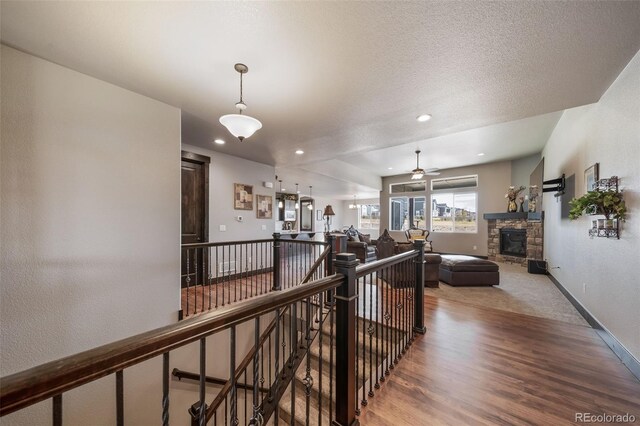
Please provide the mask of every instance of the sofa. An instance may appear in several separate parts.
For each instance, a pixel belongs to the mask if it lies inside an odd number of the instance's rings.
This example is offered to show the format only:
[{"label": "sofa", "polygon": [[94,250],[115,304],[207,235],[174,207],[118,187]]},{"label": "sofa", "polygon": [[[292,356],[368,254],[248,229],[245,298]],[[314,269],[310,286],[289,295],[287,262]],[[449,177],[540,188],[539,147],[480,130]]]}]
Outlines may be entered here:
[{"label": "sofa", "polygon": [[370,239],[370,235],[361,233],[351,225],[349,228],[343,231],[347,236],[347,252],[354,253],[361,263],[367,263],[378,259],[375,243]]},{"label": "sofa", "polygon": [[[413,250],[413,244],[405,243],[398,243],[391,237],[386,229],[385,230],[382,235],[374,242],[378,252],[378,258],[381,259],[412,250]],[[441,255],[436,253],[425,253],[424,258],[425,262],[424,275],[424,287],[437,288],[439,287],[439,270],[442,259]]]}]

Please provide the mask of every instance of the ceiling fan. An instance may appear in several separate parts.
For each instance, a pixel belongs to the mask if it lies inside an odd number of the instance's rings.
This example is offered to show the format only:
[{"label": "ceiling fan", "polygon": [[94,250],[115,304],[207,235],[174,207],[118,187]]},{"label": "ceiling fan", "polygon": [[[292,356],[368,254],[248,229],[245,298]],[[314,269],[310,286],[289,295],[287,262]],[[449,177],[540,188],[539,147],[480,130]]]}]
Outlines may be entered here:
[{"label": "ceiling fan", "polygon": [[419,155],[421,151],[419,149],[415,151],[417,157],[416,164],[416,168],[412,170],[412,175],[411,180],[417,180],[421,179],[426,175],[431,176],[435,176],[440,175],[439,168],[432,168],[425,170],[419,167]]}]

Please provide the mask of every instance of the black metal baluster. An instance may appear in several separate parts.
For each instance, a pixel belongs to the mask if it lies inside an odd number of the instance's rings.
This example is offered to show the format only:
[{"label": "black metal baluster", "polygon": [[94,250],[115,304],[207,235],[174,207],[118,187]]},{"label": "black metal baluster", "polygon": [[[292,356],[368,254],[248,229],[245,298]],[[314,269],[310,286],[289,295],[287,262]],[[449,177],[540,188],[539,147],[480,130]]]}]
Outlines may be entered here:
[{"label": "black metal baluster", "polygon": [[[280,325],[280,310],[279,307],[276,311],[275,336],[274,354],[275,362],[275,372],[274,376],[275,382],[274,391],[275,395],[271,395],[272,398],[278,395],[279,387],[280,383],[279,366],[279,347]],[[278,426],[279,420],[279,404],[277,403],[275,404],[274,419],[274,426]]]},{"label": "black metal baluster", "polygon": [[218,307],[219,287],[220,284],[218,266],[219,265],[218,260],[218,248],[216,245],[215,250],[215,259],[216,261],[214,266],[215,270],[216,281],[215,284],[215,308],[217,308]]},{"label": "black metal baluster", "polygon": [[227,425],[229,424],[228,421],[228,398],[229,397],[225,396],[225,423],[223,424]]},{"label": "black metal baluster", "polygon": [[185,280],[186,286],[186,315],[184,316],[189,316],[190,314],[189,308],[190,306],[189,300],[190,298],[190,251],[188,248],[186,251],[186,276]]},{"label": "black metal baluster", "polygon": [[207,249],[208,257],[207,255],[208,261],[208,295],[209,300],[208,309],[211,310],[212,306],[212,269],[211,271],[212,266],[211,262],[212,258],[211,253],[212,247],[208,247]]},{"label": "black metal baluster", "polygon": [[247,373],[247,369],[245,368],[243,376],[244,378],[244,415],[245,425],[248,418],[248,403],[247,392],[248,388]]},{"label": "black metal baluster", "polygon": [[169,426],[169,381],[170,377],[169,366],[169,352],[165,352],[163,355],[163,386],[162,409],[162,426]]},{"label": "black metal baluster", "polygon": [[376,301],[375,305],[376,319],[375,325],[376,331],[376,365],[375,372],[376,374],[375,389],[380,389],[380,381],[379,383],[380,376],[378,373],[378,369],[383,370],[380,364],[380,342],[383,337],[382,319],[380,298],[382,297],[382,284],[380,278],[380,272],[376,272],[376,279],[375,283],[376,293]]},{"label": "black metal baluster", "polygon": [[334,311],[335,302],[334,291],[333,289],[329,291],[329,297],[330,309],[329,313],[330,317],[329,319],[330,323],[329,349],[330,351],[329,355],[330,359],[329,366],[329,375],[330,379],[329,388],[329,421],[332,422],[333,420],[333,409],[334,405],[333,398],[333,389],[334,383],[333,379],[334,363]]},{"label": "black metal baluster", "polygon": [[311,313],[311,299],[310,297],[306,299],[306,321],[305,344],[307,350],[306,365],[306,374],[303,383],[305,386],[305,403],[306,413],[305,418],[307,426],[309,425],[310,411],[310,394],[313,381],[310,373],[311,369],[310,359],[311,359],[310,353],[311,337],[311,323],[313,320]]},{"label": "black metal baluster", "polygon": [[355,337],[355,396],[354,400],[355,404],[355,412],[358,417],[361,413],[360,408],[358,401],[358,388],[359,366],[359,347],[360,333],[359,329],[360,325],[360,279],[356,279],[355,291],[356,293],[356,304],[355,319],[355,330],[356,328]]},{"label": "black metal baluster", "polygon": [[386,283],[385,284],[385,292],[386,296],[385,303],[385,311],[384,316],[386,335],[385,344],[386,348],[385,355],[385,369],[384,376],[381,377],[381,381],[384,382],[386,376],[390,374],[389,368],[391,353],[390,351],[391,347],[390,343],[391,337],[390,321],[391,317],[389,309],[390,302],[392,294],[390,282],[393,278],[392,273],[392,267],[387,267],[385,270]]},{"label": "black metal baluster", "polygon": [[206,264],[207,264],[206,260],[207,258],[205,254],[207,249],[203,247],[202,249],[201,247],[201,258],[202,270],[201,277],[202,281],[200,287],[202,291],[201,304],[201,312],[205,312],[205,297],[204,293],[206,285],[207,276],[206,271]]},{"label": "black metal baluster", "polygon": [[[268,337],[268,362],[267,366],[268,370],[268,385],[269,383],[268,401],[271,402],[273,397],[273,396],[271,392],[271,385],[273,384],[272,379],[272,351],[271,336],[271,332]],[[277,334],[277,322],[276,324],[276,336]]]},{"label": "black metal baluster", "polygon": [[369,336],[369,388],[368,397],[374,397],[373,388],[373,336],[376,331],[373,324],[373,294],[376,287],[373,282],[373,273],[369,274],[370,289],[369,312],[369,326],[368,330]]},{"label": "black metal baluster", "polygon": [[197,309],[198,307],[198,286],[199,282],[198,277],[198,255],[200,251],[198,248],[194,249],[194,314],[198,313]]},{"label": "black metal baluster", "polygon": [[[295,373],[292,369],[291,374],[295,375],[291,380],[291,424],[294,424],[296,416],[296,380]],[[292,341],[291,346],[295,346],[297,351],[298,345],[298,302],[295,302],[292,307],[293,327],[294,340]],[[309,354],[306,355],[309,356]]]},{"label": "black metal baluster", "polygon": [[62,417],[63,412],[62,401],[62,394],[57,394],[52,399],[52,422],[53,426],[62,426],[63,422],[62,421],[63,415]]},{"label": "black metal baluster", "polygon": [[282,324],[282,340],[281,344],[282,350],[282,378],[283,380],[286,376],[286,335],[285,318],[286,308],[282,312],[281,318]]},{"label": "black metal baluster", "polygon": [[317,390],[318,392],[318,425],[322,425],[322,393],[323,389],[322,384],[323,347],[323,325],[322,316],[324,304],[323,295],[325,294],[321,293],[318,295],[319,301],[318,306],[318,310],[320,313],[320,321],[318,334],[319,351],[318,374],[318,379],[319,381]]},{"label": "black metal baluster", "polygon": [[206,375],[206,338],[202,338],[200,341],[200,353],[199,351],[200,359],[200,366],[199,395],[200,406],[198,411],[199,417],[199,425],[204,426],[206,422],[206,406],[205,397]]},{"label": "black metal baluster", "polygon": [[357,302],[362,304],[362,334],[361,338],[358,334],[358,337],[362,339],[362,395],[361,406],[367,406],[367,401],[365,393],[366,391],[366,367],[365,363],[366,359],[366,344],[367,338],[366,319],[367,311],[366,313],[367,290],[367,284],[366,275],[359,280],[362,284],[362,300]]},{"label": "black metal baluster", "polygon": [[123,370],[118,370],[115,375],[116,381],[116,418],[117,426],[124,426],[124,391]]},{"label": "black metal baluster", "polygon": [[237,383],[235,374],[236,364],[236,327],[234,324],[230,329],[230,371],[231,387],[230,392],[231,416],[230,420],[232,425],[236,425],[238,423],[237,410]]},{"label": "black metal baluster", "polygon": [[[235,276],[233,281],[234,285],[234,303],[238,301],[237,294],[238,286],[238,282],[237,284],[239,274],[238,273],[238,255],[237,251],[238,249],[238,245],[234,243],[234,263],[236,266],[234,273]],[[242,259],[240,259],[240,265],[239,263],[240,272],[242,268],[241,263]]]},{"label": "black metal baluster", "polygon": [[[252,425],[257,425],[261,423],[259,416],[259,406],[258,402],[260,386],[259,383],[259,364],[261,348],[259,348],[260,336],[260,317],[256,317],[254,323],[254,342],[255,352],[253,360],[253,394],[252,398],[253,404],[252,417],[250,423]],[[245,385],[246,383],[246,377],[245,379]]]}]

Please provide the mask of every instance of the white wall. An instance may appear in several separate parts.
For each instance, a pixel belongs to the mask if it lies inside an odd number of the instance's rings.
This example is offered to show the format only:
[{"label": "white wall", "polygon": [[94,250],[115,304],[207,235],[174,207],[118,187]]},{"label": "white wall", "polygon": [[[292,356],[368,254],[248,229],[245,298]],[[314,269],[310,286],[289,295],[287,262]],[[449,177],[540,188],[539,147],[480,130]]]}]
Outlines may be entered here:
[{"label": "white wall", "polygon": [[545,179],[555,178],[564,173],[569,177],[575,174],[576,196],[584,194],[584,170],[596,162],[600,163],[600,178],[619,175],[628,211],[627,222],[623,225],[620,239],[589,238],[587,232],[592,217],[583,217],[575,221],[560,217],[560,207],[551,194],[545,194],[545,256],[551,265],[554,277],[578,299],[636,358],[640,358],[640,287],[638,283],[640,252],[640,219],[639,215],[640,161],[640,52],[632,60],[608,90],[597,103],[565,111],[543,151]]},{"label": "white wall", "polygon": [[[273,219],[257,219],[256,195],[271,195],[275,203],[275,167],[247,160],[187,144],[182,144],[183,150],[210,157],[209,196],[209,241],[213,242],[245,240],[271,238],[274,232],[277,213],[277,203],[275,204]],[[246,210],[235,210],[233,205],[234,189],[234,183],[253,185],[254,197],[254,207],[252,211]],[[262,183],[266,181],[274,183],[274,188],[265,188]],[[226,231],[220,231],[219,225],[226,225]],[[242,223],[236,220],[237,215],[243,217]]]},{"label": "white wall", "polygon": [[[0,153],[0,261],[2,277],[0,310],[2,326],[0,374],[4,376],[30,367],[173,322],[179,309],[180,179],[180,113],[178,109],[2,45],[1,52],[2,111]],[[65,396],[65,421],[69,424],[88,424],[78,419],[88,415],[98,423],[113,424],[113,378],[106,378]],[[50,400],[24,412],[3,418],[6,424],[44,424],[50,422]],[[129,380],[128,392],[139,393],[137,385]],[[86,404],[88,397],[98,398],[105,404]],[[141,391],[138,400],[143,404],[150,403],[146,394]],[[85,412],[75,419],[71,406]]]}]

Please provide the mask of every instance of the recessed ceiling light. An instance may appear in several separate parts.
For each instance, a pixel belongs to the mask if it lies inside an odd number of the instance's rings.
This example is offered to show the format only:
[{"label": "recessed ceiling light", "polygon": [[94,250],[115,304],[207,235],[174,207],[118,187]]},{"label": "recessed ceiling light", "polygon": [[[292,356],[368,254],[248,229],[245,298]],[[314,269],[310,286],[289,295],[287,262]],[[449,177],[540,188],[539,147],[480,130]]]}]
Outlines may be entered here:
[{"label": "recessed ceiling light", "polygon": [[424,122],[428,121],[433,117],[429,114],[422,114],[417,117],[416,120],[420,122]]},{"label": "recessed ceiling light", "polygon": [[480,156],[484,156],[486,154],[484,153],[479,153],[476,155]]},{"label": "recessed ceiling light", "polygon": [[225,144],[225,141],[221,139],[215,139],[214,142],[215,143],[219,145],[221,145]]},{"label": "recessed ceiling light", "polygon": [[298,155],[300,155],[304,154],[304,151],[299,149],[294,152]]}]

